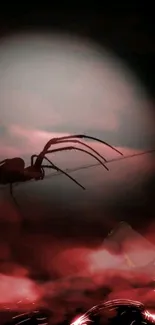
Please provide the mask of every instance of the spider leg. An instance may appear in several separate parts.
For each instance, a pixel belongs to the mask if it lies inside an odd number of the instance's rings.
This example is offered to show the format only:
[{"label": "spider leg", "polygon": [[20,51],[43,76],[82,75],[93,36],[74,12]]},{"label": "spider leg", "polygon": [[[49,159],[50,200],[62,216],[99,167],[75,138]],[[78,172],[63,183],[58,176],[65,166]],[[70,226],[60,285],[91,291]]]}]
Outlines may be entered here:
[{"label": "spider leg", "polygon": [[43,151],[47,151],[50,147],[52,144],[57,143],[61,140],[71,139],[75,138],[79,138],[83,139],[82,138],[93,140],[101,143],[107,146],[121,155],[124,155],[121,152],[114,147],[109,144],[108,143],[104,141],[99,139],[99,138],[94,137],[82,134],[77,134],[79,135],[72,135],[54,138],[52,138],[52,139],[48,141],[43,150]]},{"label": "spider leg", "polygon": [[84,149],[75,147],[73,146],[69,146],[67,147],[59,148],[47,151],[46,154],[51,153],[62,151],[67,150],[76,150],[87,153],[89,155],[96,159],[106,170],[109,170],[101,160],[97,157],[88,151]]},{"label": "spider leg", "polygon": [[61,140],[57,143],[54,143],[54,144],[67,143],[65,142],[70,143],[77,143],[82,145],[93,151],[93,152],[101,158],[106,162],[108,162],[106,160],[100,153],[90,146],[83,142],[78,140],[74,140],[70,139],[72,140]]},{"label": "spider leg", "polygon": [[[42,165],[41,167],[44,171],[44,168],[49,168],[53,169],[57,171],[59,171],[63,174],[67,176],[69,178],[79,186],[83,189],[85,190],[85,188],[75,179],[67,173],[60,168],[54,164],[45,156],[44,155],[44,159],[50,163],[51,165],[52,166],[46,165]],[[33,155],[36,157],[38,157],[38,155]]]},{"label": "spider leg", "polygon": [[10,194],[15,205],[19,208],[19,206],[13,194],[13,185],[14,184],[10,183]]},{"label": "spider leg", "polygon": [[[36,165],[34,163],[34,159],[39,157],[41,155],[35,154],[31,156],[31,166],[32,166]],[[43,156],[43,157],[42,161],[44,159],[48,161],[50,164],[54,166],[52,162],[46,157]],[[41,167],[42,167],[42,166],[41,165]]]},{"label": "spider leg", "polygon": [[31,167],[34,166],[34,158],[38,157],[36,156],[38,155],[32,155],[31,158]]},{"label": "spider leg", "polygon": [[45,176],[45,172],[43,166],[41,166],[42,174],[42,178],[43,180]]},{"label": "spider leg", "polygon": [[[45,156],[44,156],[43,160],[44,159],[50,163],[51,165],[52,166],[46,165],[41,165],[42,171],[43,169],[43,175],[44,173],[44,168],[48,168],[53,169],[60,172],[65,175],[69,178],[80,187],[84,190],[85,190],[85,186],[84,188],[76,179],[71,176],[66,172],[64,171],[60,168],[54,164]],[[31,157],[36,158],[38,157],[38,155],[34,155]]]},{"label": "spider leg", "polygon": [[[84,190],[85,190],[85,187],[84,187],[75,179],[67,173],[60,168],[55,165],[52,163],[52,166],[47,165],[43,165],[40,167],[44,168],[48,168],[53,169],[59,172],[60,172],[65,175],[69,178],[80,187]],[[49,159],[45,157],[45,159],[49,161],[50,163],[50,160]]]},{"label": "spider leg", "polygon": [[[36,163],[38,158],[37,168],[38,166],[40,169],[43,160],[44,158],[44,154],[42,151],[40,155],[37,154],[33,154],[31,157],[31,164],[30,162],[31,166],[32,167],[36,167]],[[34,159],[36,158],[37,158],[35,162]]]}]

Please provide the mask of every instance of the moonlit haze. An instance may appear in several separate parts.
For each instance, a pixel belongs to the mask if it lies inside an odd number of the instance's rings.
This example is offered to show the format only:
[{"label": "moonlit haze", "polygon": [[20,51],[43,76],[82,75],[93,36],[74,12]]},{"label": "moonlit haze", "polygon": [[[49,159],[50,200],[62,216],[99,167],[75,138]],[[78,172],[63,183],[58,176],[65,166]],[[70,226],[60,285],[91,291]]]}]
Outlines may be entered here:
[{"label": "moonlit haze", "polygon": [[[79,188],[63,175],[49,176],[43,180],[15,186],[14,193],[20,207],[18,210],[14,205],[7,187],[0,186],[0,289],[2,293],[0,299],[0,305],[15,303],[19,300],[26,301],[28,296],[30,302],[41,299],[61,296],[63,309],[67,300],[74,305],[84,303],[85,295],[82,290],[83,282],[74,283],[74,291],[79,290],[75,299],[74,292],[67,298],[63,297],[62,291],[70,288],[73,284],[69,282],[57,284],[57,278],[61,278],[85,271],[84,276],[89,282],[84,286],[95,294],[95,288],[100,289],[99,297],[102,297],[101,273],[95,271],[100,269],[100,248],[104,256],[104,270],[113,269],[122,276],[121,254],[113,255],[101,246],[103,239],[107,233],[117,222],[124,220],[142,230],[145,235],[154,240],[151,236],[154,225],[147,225],[144,231],[141,221],[142,216],[147,219],[149,213],[147,208],[152,202],[151,189],[151,181],[155,176],[155,158],[154,153],[108,164],[109,172],[101,166],[76,171],[70,174],[86,187],[86,192]],[[13,157],[22,157],[27,167],[30,163],[31,154],[38,154],[50,138],[66,135],[84,133],[104,140],[121,151],[124,155],[128,155],[155,148],[154,143],[155,138],[153,104],[140,80],[125,64],[112,53],[86,40],[67,35],[44,33],[22,33],[2,39],[0,45],[0,160]],[[92,157],[77,151],[50,154],[48,158],[65,170],[92,164],[96,162]],[[105,156],[107,160],[119,157],[117,153],[106,147],[94,141],[89,141],[88,144]],[[123,279],[124,286],[121,292],[128,291],[132,287],[126,282],[132,279],[128,272]],[[23,230],[21,226],[21,220],[32,223],[31,231]],[[85,307],[89,307],[98,299],[89,295]],[[8,283],[14,288],[11,294],[5,295]],[[134,298],[140,297],[138,289],[133,294]],[[104,281],[112,281],[107,272]],[[115,296],[112,292],[110,297]]]},{"label": "moonlit haze", "polygon": [[[21,34],[4,39],[0,47],[0,93],[1,111],[0,115],[1,123],[0,129],[1,135],[0,145],[1,149],[1,160],[7,157],[22,156],[29,165],[31,154],[39,152],[51,137],[69,134],[83,133],[93,135],[102,139],[119,148],[126,154],[146,149],[153,148],[153,134],[154,130],[151,102],[147,96],[143,87],[130,70],[111,54],[91,43],[67,36],[42,34]],[[110,167],[111,172],[107,173],[99,167],[92,170],[81,172],[77,175],[80,181],[83,180],[85,186],[90,189],[96,185],[101,187],[106,184],[110,186],[111,182],[115,185],[116,181],[125,183],[126,176],[131,174],[131,182],[136,173],[142,173],[144,177],[152,163],[152,156],[138,158],[137,160],[118,163]],[[58,165],[64,168],[70,168],[95,162],[91,157],[79,152],[64,152],[55,154],[51,157]],[[65,193],[69,188],[76,191],[76,186],[63,176],[40,183],[40,191],[46,192],[47,187],[52,193],[59,190],[66,201]],[[108,158],[112,158],[116,156],[112,151],[94,142],[94,148],[102,153]],[[36,191],[34,183],[28,190]],[[77,189],[79,196],[81,196],[80,190]]]}]

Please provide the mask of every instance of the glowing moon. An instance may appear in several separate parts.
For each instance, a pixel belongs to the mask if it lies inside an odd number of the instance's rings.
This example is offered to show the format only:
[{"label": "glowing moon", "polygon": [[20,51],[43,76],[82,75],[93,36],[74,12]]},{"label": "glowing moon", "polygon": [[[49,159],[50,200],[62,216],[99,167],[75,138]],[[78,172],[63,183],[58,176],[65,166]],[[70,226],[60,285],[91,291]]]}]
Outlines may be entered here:
[{"label": "glowing moon", "polygon": [[[151,106],[145,93],[144,89],[130,71],[116,58],[104,50],[92,44],[82,40],[61,35],[43,34],[34,34],[19,34],[4,40],[0,47],[0,96],[1,110],[0,114],[1,124],[1,141],[3,146],[15,147],[19,147],[23,136],[15,131],[15,127],[22,128],[30,133],[33,129],[56,133],[63,133],[92,132],[97,136],[99,136],[118,146],[129,146],[142,147],[142,136],[143,138],[143,145],[148,146],[150,141],[148,134],[153,128]],[[13,138],[16,137],[15,144]]]}]

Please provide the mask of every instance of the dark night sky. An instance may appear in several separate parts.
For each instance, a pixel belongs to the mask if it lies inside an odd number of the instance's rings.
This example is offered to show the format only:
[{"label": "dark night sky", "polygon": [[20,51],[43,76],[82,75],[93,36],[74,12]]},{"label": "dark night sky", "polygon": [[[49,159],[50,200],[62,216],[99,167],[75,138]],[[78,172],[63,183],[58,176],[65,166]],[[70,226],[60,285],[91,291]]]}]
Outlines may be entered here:
[{"label": "dark night sky", "polygon": [[[81,10],[57,8],[38,8],[22,5],[5,8],[0,12],[0,33],[1,37],[0,50],[0,99],[1,105],[0,122],[0,137],[1,159],[7,156],[20,155],[29,163],[31,154],[40,150],[51,134],[73,133],[84,132],[101,138],[119,148],[126,154],[155,148],[154,116],[155,112],[155,92],[154,55],[155,51],[154,38],[154,17],[145,6],[138,9],[132,7],[108,6],[103,10],[95,8]],[[0,254],[3,255],[4,247],[9,253],[1,257],[2,263],[2,273],[6,272],[8,262],[12,273],[13,263],[26,269],[31,269],[30,274],[39,278],[54,276],[47,266],[43,267],[43,262],[37,256],[37,247],[49,256],[49,249],[55,240],[61,251],[62,243],[68,247],[87,247],[101,244],[107,233],[118,221],[124,220],[143,233],[154,220],[154,204],[155,182],[154,154],[110,165],[110,170],[107,174],[99,167],[76,172],[72,175],[86,186],[87,191],[83,192],[62,176],[50,178],[39,184],[33,183],[17,187],[15,191],[16,197],[20,206],[20,211],[16,211],[6,190],[1,190],[1,208],[0,213],[2,234],[1,239]],[[58,32],[66,35],[82,37],[82,50],[79,43],[74,42],[71,54],[62,48],[62,53],[54,52],[54,64],[49,66],[39,59],[47,55],[44,48],[50,40],[44,41],[44,35],[38,44],[32,41],[29,45],[20,45],[24,36],[20,36],[15,45],[6,45],[7,41],[11,35],[16,35],[20,32],[29,32],[29,36],[37,32],[43,35]],[[82,155],[66,153],[53,158],[64,168],[84,165],[93,161],[84,159]],[[85,40],[89,43],[93,42],[112,56],[118,58],[109,63],[105,53],[101,56],[92,52],[80,55],[74,52],[85,51]],[[117,157],[110,152],[106,151],[108,158]],[[41,57],[33,57],[33,50],[36,56],[37,50]],[[122,72],[117,61],[123,63]],[[96,149],[104,153],[103,149],[96,145]],[[23,227],[19,220],[24,219]],[[40,109],[44,106],[44,115]],[[94,66],[91,60],[96,60]],[[85,109],[79,108],[85,104]],[[74,58],[76,67],[74,71]],[[38,66],[42,69],[39,73]]]}]

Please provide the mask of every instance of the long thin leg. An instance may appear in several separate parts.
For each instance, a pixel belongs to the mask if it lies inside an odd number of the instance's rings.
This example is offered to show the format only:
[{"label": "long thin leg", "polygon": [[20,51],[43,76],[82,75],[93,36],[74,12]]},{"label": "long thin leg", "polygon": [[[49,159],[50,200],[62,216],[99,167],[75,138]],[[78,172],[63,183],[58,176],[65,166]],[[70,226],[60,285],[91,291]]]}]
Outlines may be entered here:
[{"label": "long thin leg", "polygon": [[68,142],[66,143],[77,143],[82,145],[93,151],[93,152],[101,158],[106,162],[106,160],[100,153],[90,146],[83,142],[78,140],[74,140],[70,139],[72,140],[61,140],[57,143],[54,143],[54,145],[57,144],[64,143]]},{"label": "long thin leg", "polygon": [[69,146],[67,147],[59,148],[47,151],[46,154],[51,153],[62,151],[69,150],[75,150],[80,151],[86,153],[94,158],[107,170],[109,170],[101,160],[97,157],[88,151],[81,148],[78,148],[73,146]]},{"label": "long thin leg", "polygon": [[[60,172],[65,175],[69,178],[80,187],[84,190],[85,190],[85,187],[80,184],[77,180],[72,177],[67,173],[52,163],[52,166],[47,165],[43,165],[40,167],[44,168],[48,168],[53,169],[59,172]],[[45,157],[46,160],[51,163],[49,159]]]},{"label": "long thin leg", "polygon": [[[50,163],[51,165],[52,166],[46,165],[41,165],[41,167],[44,173],[44,168],[48,168],[53,169],[60,172],[65,175],[69,178],[84,190],[85,190],[85,186],[84,188],[76,179],[71,176],[66,172],[61,169],[52,162],[45,156],[44,156],[43,160],[44,159]],[[40,155],[34,155],[30,158],[32,159],[36,158]]]},{"label": "long thin leg", "polygon": [[121,155],[124,155],[121,152],[114,147],[109,144],[108,143],[104,141],[99,139],[99,138],[94,137],[82,134],[77,134],[79,135],[73,135],[65,136],[61,137],[53,138],[52,139],[48,141],[43,150],[43,152],[48,150],[52,144],[57,143],[61,140],[63,140],[75,138],[82,138],[93,140],[101,143],[107,146],[115,151]]},{"label": "long thin leg", "polygon": [[14,184],[10,183],[10,194],[15,205],[19,208],[19,206],[13,194],[13,185]]},{"label": "long thin leg", "polygon": [[34,166],[34,158],[38,157],[39,156],[35,154],[31,156],[31,167]]},{"label": "long thin leg", "polygon": [[[34,160],[34,159],[39,157],[39,154],[35,154],[31,156],[31,166],[34,166],[35,165]],[[44,159],[50,162],[50,164],[54,166],[54,164],[46,157],[44,155],[42,160],[44,160]],[[41,166],[42,168],[42,165]]]},{"label": "long thin leg", "polygon": [[[66,143],[66,142],[71,143],[69,142],[74,143],[78,143],[86,147],[91,150],[97,155],[101,158],[106,162],[107,160],[101,155],[100,154],[100,153],[93,148],[87,144],[81,141],[77,140],[72,140],[72,139],[70,140],[60,140],[59,143]],[[35,165],[34,164],[34,162],[33,157],[32,155],[31,166]],[[56,142],[52,144],[55,144],[53,145],[58,144],[57,142]]]}]

